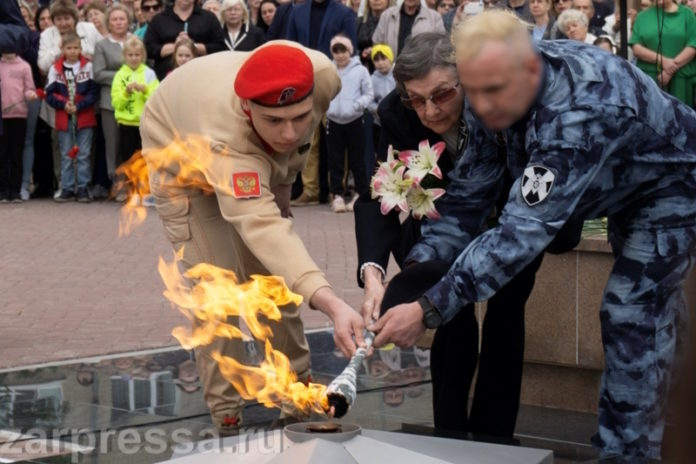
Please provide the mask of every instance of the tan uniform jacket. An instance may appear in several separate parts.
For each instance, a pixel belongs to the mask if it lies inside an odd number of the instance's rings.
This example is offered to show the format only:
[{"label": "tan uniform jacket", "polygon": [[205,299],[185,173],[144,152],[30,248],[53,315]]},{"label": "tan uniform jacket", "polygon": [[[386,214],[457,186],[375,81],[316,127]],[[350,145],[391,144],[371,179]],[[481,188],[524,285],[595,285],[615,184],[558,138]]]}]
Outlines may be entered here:
[{"label": "tan uniform jacket", "polygon": [[[141,120],[143,155],[148,161],[148,150],[168,145],[177,136],[201,135],[209,139],[214,153],[211,168],[213,172],[258,172],[261,185],[259,198],[238,198],[217,188],[216,195],[203,195],[202,191],[191,188],[183,189],[172,185],[173,176],[168,172],[154,170],[149,160],[151,186],[168,237],[176,248],[184,247],[184,263],[188,267],[203,261],[234,270],[243,281],[251,274],[258,273],[282,276],[291,290],[302,295],[307,303],[317,289],[329,285],[293,229],[291,221],[282,217],[270,190],[276,186],[291,184],[305,163],[307,152],[284,155],[267,153],[243,111],[239,99],[234,92],[234,83],[238,69],[250,54],[243,52],[222,52],[193,60],[167,77],[147,104]],[[340,80],[333,65],[322,53],[304,48],[292,42],[282,42],[303,49],[312,60],[315,76],[313,122],[307,136],[307,143],[333,98],[340,89]]]}]

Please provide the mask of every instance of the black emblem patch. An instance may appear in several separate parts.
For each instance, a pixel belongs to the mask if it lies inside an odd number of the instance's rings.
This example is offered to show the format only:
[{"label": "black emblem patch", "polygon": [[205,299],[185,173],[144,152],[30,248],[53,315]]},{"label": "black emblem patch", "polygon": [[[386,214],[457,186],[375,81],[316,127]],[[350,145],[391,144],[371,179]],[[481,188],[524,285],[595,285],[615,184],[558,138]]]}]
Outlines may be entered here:
[{"label": "black emblem patch", "polygon": [[288,88],[283,89],[279,96],[277,101],[278,105],[283,105],[287,102],[291,100],[294,95],[296,91],[296,89],[291,87],[286,87]]},{"label": "black emblem patch", "polygon": [[544,200],[549,194],[552,188],[556,176],[548,169],[542,166],[537,165],[533,165],[527,167],[524,171],[521,186],[521,193],[524,200],[529,206],[533,206]]}]

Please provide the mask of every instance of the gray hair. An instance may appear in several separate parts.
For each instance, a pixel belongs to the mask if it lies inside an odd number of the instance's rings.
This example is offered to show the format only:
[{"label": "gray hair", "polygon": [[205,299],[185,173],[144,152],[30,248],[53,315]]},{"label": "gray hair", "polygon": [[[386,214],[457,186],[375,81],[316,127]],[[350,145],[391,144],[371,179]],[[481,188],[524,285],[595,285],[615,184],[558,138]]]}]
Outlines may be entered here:
[{"label": "gray hair", "polygon": [[449,37],[445,34],[441,33],[428,32],[409,37],[406,41],[403,49],[396,60],[393,72],[398,91],[405,95],[404,84],[409,81],[426,77],[434,68],[449,68],[455,71],[455,64],[452,59],[453,53],[453,47]]},{"label": "gray hair", "polygon": [[243,23],[250,23],[249,15],[249,11],[247,7],[245,2],[241,0],[223,0],[221,4],[219,15],[219,19],[221,24],[225,24],[223,13],[228,9],[236,5],[240,5],[243,11],[243,15],[242,20]]},{"label": "gray hair", "polygon": [[585,26],[589,26],[589,21],[586,15],[582,11],[575,9],[569,9],[562,12],[557,19],[558,24],[561,31],[565,34],[567,30],[567,26],[573,23],[580,23]]}]

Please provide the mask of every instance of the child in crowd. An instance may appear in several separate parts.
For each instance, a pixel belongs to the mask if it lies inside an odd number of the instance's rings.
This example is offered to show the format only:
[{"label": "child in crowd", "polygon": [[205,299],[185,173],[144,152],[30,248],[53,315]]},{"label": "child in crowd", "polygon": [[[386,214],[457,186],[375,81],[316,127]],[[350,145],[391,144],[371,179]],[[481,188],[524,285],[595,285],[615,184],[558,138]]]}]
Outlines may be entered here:
[{"label": "child in crowd", "polygon": [[377,148],[380,136],[381,126],[377,112],[378,105],[396,86],[392,71],[393,69],[393,52],[389,46],[385,44],[376,44],[372,47],[371,54],[371,59],[375,68],[371,76],[374,94],[373,100],[367,109],[373,114],[374,121],[373,126],[373,146]]},{"label": "child in crowd", "polygon": [[[51,67],[48,74],[46,90],[46,102],[56,110],[55,123],[61,156],[61,194],[54,198],[58,202],[66,202],[75,199],[80,202],[91,202],[92,198],[87,187],[91,177],[90,155],[93,132],[96,122],[94,106],[98,100],[100,91],[99,87],[93,79],[92,63],[82,56],[81,39],[75,32],[68,32],[61,36],[61,55]],[[75,172],[74,160],[76,164],[77,176]]]},{"label": "child in crowd", "polygon": [[0,203],[6,203],[10,201],[17,203],[21,202],[20,192],[23,172],[22,163],[28,113],[28,108],[25,100],[33,100],[37,98],[31,69],[28,63],[13,53],[2,53],[0,60],[0,93],[2,97],[2,130],[0,130]]},{"label": "child in crowd", "polygon": [[194,42],[189,39],[183,39],[176,42],[174,51],[172,56],[174,68],[177,68],[183,65],[197,56],[197,50],[195,46]]},{"label": "child in crowd", "polygon": [[[142,143],[139,130],[140,120],[146,101],[159,85],[155,72],[145,64],[147,58],[144,43],[137,37],[133,36],[125,41],[123,48],[124,63],[114,77],[111,90],[112,104],[119,129],[118,165],[127,161],[135,154],[139,154],[142,147]],[[143,203],[149,203],[149,199],[143,199]],[[134,199],[137,203],[140,199]]]},{"label": "child in crowd", "polygon": [[594,40],[593,45],[597,46],[613,54],[616,54],[616,46],[613,40],[610,36],[606,35],[601,35]]},{"label": "child in crowd", "polygon": [[[328,121],[326,126],[330,191],[332,195],[331,208],[334,212],[352,211],[353,206],[359,195],[368,192],[368,183],[364,160],[365,140],[363,121],[363,114],[373,99],[372,81],[366,68],[362,66],[358,57],[353,55],[353,45],[350,39],[344,35],[338,34],[330,41],[330,49],[341,80],[342,86],[340,93],[331,101],[327,116]],[[348,164],[354,178],[355,193],[347,205],[343,197],[345,192],[343,184],[344,172],[344,165],[346,150],[348,155]]]}]

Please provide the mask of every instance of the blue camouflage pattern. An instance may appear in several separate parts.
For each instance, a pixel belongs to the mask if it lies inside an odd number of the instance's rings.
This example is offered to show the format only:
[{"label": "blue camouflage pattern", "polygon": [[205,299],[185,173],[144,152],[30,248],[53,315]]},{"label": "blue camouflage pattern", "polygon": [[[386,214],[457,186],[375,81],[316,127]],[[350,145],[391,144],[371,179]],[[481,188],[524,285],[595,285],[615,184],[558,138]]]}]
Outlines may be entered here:
[{"label": "blue camouflage pattern", "polygon": [[[570,216],[586,219],[608,216],[611,243],[616,261],[605,290],[600,316],[606,366],[602,381],[598,432],[592,441],[605,455],[622,454],[659,458],[663,427],[664,407],[677,343],[687,317],[682,288],[693,261],[696,236],[696,112],[660,90],[651,79],[625,60],[575,41],[542,42],[537,45],[544,67],[542,88],[526,118],[499,134],[486,130],[466,102],[463,116],[470,128],[469,141],[452,173],[447,193],[437,203],[442,219],[424,223],[421,239],[408,256],[407,262],[440,259],[454,262],[448,274],[425,294],[448,322],[468,302],[486,300],[543,251]],[[480,234],[502,186],[506,166],[516,179],[496,227]],[[532,195],[524,172],[544,172],[548,196]]]}]

